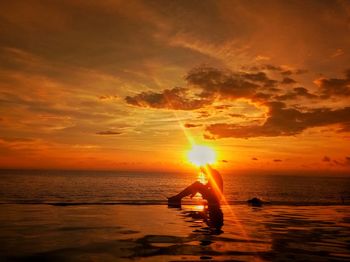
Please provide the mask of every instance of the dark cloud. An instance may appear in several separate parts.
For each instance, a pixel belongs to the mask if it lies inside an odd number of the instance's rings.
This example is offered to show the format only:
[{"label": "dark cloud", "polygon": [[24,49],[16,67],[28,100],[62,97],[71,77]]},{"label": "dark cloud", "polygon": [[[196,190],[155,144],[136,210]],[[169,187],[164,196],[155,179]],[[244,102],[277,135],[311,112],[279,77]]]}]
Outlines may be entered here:
[{"label": "dark cloud", "polygon": [[277,162],[282,162],[282,160],[280,159],[275,159],[272,161]]},{"label": "dark cloud", "polygon": [[184,125],[185,128],[193,128],[198,127],[203,125],[200,124],[186,123]]},{"label": "dark cloud", "polygon": [[221,162],[226,163],[228,163],[228,160],[221,160]]},{"label": "dark cloud", "polygon": [[346,156],[345,159],[347,165],[350,165],[350,156]]},{"label": "dark cloud", "polygon": [[258,159],[259,158],[253,157],[252,160],[257,161]]},{"label": "dark cloud", "polygon": [[299,69],[295,70],[281,70],[281,75],[287,77],[293,75],[293,74],[298,75],[307,73],[309,71],[302,69]]},{"label": "dark cloud", "polygon": [[332,124],[340,124],[342,125],[350,123],[350,107],[346,107],[341,109],[333,110],[326,108],[315,109],[307,112],[303,112],[293,108],[286,108],[284,103],[280,102],[271,102],[266,104],[269,108],[268,116],[265,122],[261,125],[251,125],[247,126],[225,123],[220,123],[212,124],[206,127],[207,132],[206,137],[212,139],[229,137],[242,138],[259,137],[282,136],[289,136],[298,134],[306,129],[311,127],[324,126]]},{"label": "dark cloud", "polygon": [[246,118],[246,116],[242,114],[228,114],[232,117],[235,118]]},{"label": "dark cloud", "polygon": [[276,93],[281,91],[281,89],[275,87],[271,87],[266,90],[270,92]]},{"label": "dark cloud", "polygon": [[232,105],[226,104],[224,105],[213,106],[215,107],[213,108],[220,110],[224,110],[232,107]]},{"label": "dark cloud", "polygon": [[268,70],[275,71],[283,71],[283,70],[280,66],[270,65],[272,64],[267,64],[263,66],[263,68]]},{"label": "dark cloud", "polygon": [[337,160],[333,160],[333,163],[337,165],[342,166],[342,163]]},{"label": "dark cloud", "polygon": [[331,161],[330,157],[326,156],[324,156],[322,160],[324,162],[330,162]]},{"label": "dark cloud", "polygon": [[98,97],[100,100],[109,100],[118,99],[118,96],[114,95],[102,95]]},{"label": "dark cloud", "polygon": [[135,96],[127,96],[125,99],[128,104],[141,107],[159,108],[179,110],[193,110],[201,108],[212,103],[212,98],[188,98],[187,92],[190,91],[186,88],[176,87],[172,89],[165,89],[162,93],[150,92],[143,92]]},{"label": "dark cloud", "polygon": [[302,97],[310,99],[319,97],[318,96],[310,93],[309,92],[306,88],[302,87],[297,87],[292,90],[292,91],[282,95],[275,96],[275,100],[276,99],[280,101],[289,100],[293,100]]},{"label": "dark cloud", "polygon": [[220,96],[226,98],[235,99],[245,97],[251,97],[255,92],[258,89],[259,85],[257,82],[261,82],[263,77],[256,74],[241,74],[209,67],[200,67],[192,70],[187,74],[186,79],[189,85],[194,85],[202,90],[201,97],[207,97]]},{"label": "dark cloud", "polygon": [[[170,89],[166,89],[158,93],[150,91],[140,93],[134,96],[127,96],[125,99],[128,104],[140,107],[159,108],[179,110],[194,110],[202,108],[209,105],[213,102],[219,100],[233,100],[242,98],[249,99],[256,102],[264,103],[272,100],[275,94],[282,90],[276,87],[279,81],[269,78],[266,73],[261,71],[255,72],[245,72],[224,70],[211,67],[198,67],[189,71],[185,78],[188,87],[177,87]],[[316,96],[309,93],[307,89],[299,87],[284,95],[276,96],[276,100],[283,100],[294,99],[300,97],[312,98]],[[286,77],[282,81],[283,84],[297,83],[293,78]],[[222,110],[229,108],[231,105],[226,104],[222,105],[214,106],[215,109]],[[269,68],[273,68],[270,64]]]},{"label": "dark cloud", "polygon": [[292,84],[297,83],[295,80],[289,77],[284,77],[282,81],[280,82],[283,84]]},{"label": "dark cloud", "polygon": [[281,74],[281,75],[285,76],[289,76],[293,74],[294,73],[290,70],[284,70],[286,71],[282,71]]},{"label": "dark cloud", "polygon": [[324,156],[322,160],[324,162],[330,162],[331,160],[331,158],[327,156]]},{"label": "dark cloud", "polygon": [[198,114],[199,114],[197,118],[207,118],[211,116],[211,114],[207,111],[199,111]]},{"label": "dark cloud", "polygon": [[[236,72],[209,67],[199,67],[190,71],[185,78],[188,84],[186,88],[178,87],[171,89],[166,89],[159,93],[153,92],[143,92],[134,96],[129,96],[125,99],[127,103],[136,106],[143,107],[160,108],[182,110],[196,110],[210,105],[215,101],[225,101],[243,98],[250,100],[268,108],[267,117],[263,124],[259,121],[242,124],[224,123],[214,123],[206,126],[204,137],[207,139],[212,139],[230,137],[242,138],[259,137],[290,136],[299,134],[308,128],[338,124],[343,128],[339,131],[346,131],[350,124],[350,107],[334,109],[328,108],[318,108],[314,109],[300,108],[296,105],[293,107],[289,107],[281,101],[296,100],[300,98],[311,99],[316,99],[321,97],[311,93],[305,87],[297,87],[284,94],[276,94],[280,89],[274,87],[276,80],[271,79],[262,71],[252,73],[242,72]],[[289,77],[284,77],[281,83],[288,84],[293,84],[297,82]],[[215,110],[222,110],[232,107],[228,104],[213,106]],[[200,111],[199,118],[205,118],[210,116],[209,111]],[[228,116],[245,118],[244,116],[233,112]],[[187,124],[186,128],[197,127],[197,125],[191,124]],[[268,93],[270,89],[274,89],[275,94]],[[350,78],[350,72],[347,72],[346,79]],[[324,78],[321,83],[327,83]],[[272,70],[280,70],[276,68]]]},{"label": "dark cloud", "polygon": [[[170,89],[166,89],[159,93],[153,92],[143,92],[134,96],[127,96],[125,99],[128,104],[141,107],[160,108],[180,110],[195,110],[206,106],[210,104],[216,99],[230,99],[247,98],[259,101],[268,99],[271,95],[257,91],[262,88],[273,87],[278,81],[269,78],[264,72],[250,73],[234,72],[226,70],[222,70],[210,67],[199,67],[190,71],[185,78],[188,84],[191,88],[185,88],[177,87]],[[199,91],[196,93],[190,93],[190,91]],[[223,108],[228,106],[218,106]]]},{"label": "dark cloud", "polygon": [[272,87],[274,86],[279,82],[277,81],[268,77],[267,76],[265,72],[258,72],[256,73],[246,73],[242,74],[242,76],[243,78],[254,82],[258,82],[262,84],[263,84],[264,87]]},{"label": "dark cloud", "polygon": [[344,159],[338,160],[334,159],[332,160],[332,164],[334,164],[338,166],[344,166],[342,167],[350,166],[350,157],[346,156]]},{"label": "dark cloud", "polygon": [[254,101],[261,102],[269,101],[272,96],[271,94],[260,92],[255,93],[252,97],[249,98]]},{"label": "dark cloud", "polygon": [[316,83],[319,87],[321,91],[322,95],[323,98],[327,98],[333,96],[337,96],[344,97],[350,96],[350,69],[345,72],[345,78],[323,78],[316,81],[315,80]]},{"label": "dark cloud", "polygon": [[304,69],[288,70],[279,66],[274,65],[270,64],[264,64],[266,65],[251,67],[249,68],[250,70],[255,71],[263,70],[274,71],[278,72],[283,76],[290,76],[294,74],[298,75],[303,74],[308,72],[308,71]]},{"label": "dark cloud", "polygon": [[123,133],[121,132],[109,130],[105,131],[100,131],[95,133],[98,135],[119,135]]}]

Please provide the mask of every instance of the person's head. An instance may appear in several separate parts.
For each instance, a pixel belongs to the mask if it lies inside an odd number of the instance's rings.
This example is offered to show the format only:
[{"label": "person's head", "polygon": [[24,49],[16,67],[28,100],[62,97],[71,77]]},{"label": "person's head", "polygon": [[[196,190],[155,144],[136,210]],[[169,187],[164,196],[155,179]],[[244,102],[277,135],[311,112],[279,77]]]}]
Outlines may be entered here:
[{"label": "person's head", "polygon": [[207,171],[207,165],[205,166],[200,166],[200,168],[201,172],[206,173]]},{"label": "person's head", "polygon": [[213,170],[217,171],[209,164],[204,165],[206,166],[200,166],[201,173],[202,172],[207,175],[208,175],[208,172],[211,173],[215,171]]},{"label": "person's head", "polygon": [[210,164],[206,164],[205,166],[200,166],[200,170],[205,173],[207,170],[213,170],[213,169]]}]

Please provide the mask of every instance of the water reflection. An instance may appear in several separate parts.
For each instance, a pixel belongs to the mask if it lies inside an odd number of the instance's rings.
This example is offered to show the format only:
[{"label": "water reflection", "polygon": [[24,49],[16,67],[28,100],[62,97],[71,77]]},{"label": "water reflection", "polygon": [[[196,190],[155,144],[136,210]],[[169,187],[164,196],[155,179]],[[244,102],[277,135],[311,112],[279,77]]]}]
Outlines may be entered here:
[{"label": "water reflection", "polygon": [[[349,261],[350,225],[350,206],[278,206],[270,205],[263,208],[249,207],[245,205],[227,206],[186,205],[175,210],[169,210],[163,205],[103,205],[64,206],[32,205],[2,205],[0,215],[0,261],[7,261],[131,261],[155,262],[168,261],[255,261]],[[221,214],[221,208],[225,216],[225,223]],[[231,207],[235,213],[230,212]]]},{"label": "water reflection", "polygon": [[[176,207],[177,208],[182,211],[183,216],[186,218],[190,218],[190,220],[185,221],[191,223],[190,227],[198,228],[193,232],[213,235],[219,235],[223,233],[222,228],[224,224],[224,216],[220,205],[206,205],[205,204],[201,205],[187,206],[184,209],[181,205]],[[174,206],[169,206],[169,208],[174,208]],[[207,226],[202,226],[199,224],[204,224]]]}]

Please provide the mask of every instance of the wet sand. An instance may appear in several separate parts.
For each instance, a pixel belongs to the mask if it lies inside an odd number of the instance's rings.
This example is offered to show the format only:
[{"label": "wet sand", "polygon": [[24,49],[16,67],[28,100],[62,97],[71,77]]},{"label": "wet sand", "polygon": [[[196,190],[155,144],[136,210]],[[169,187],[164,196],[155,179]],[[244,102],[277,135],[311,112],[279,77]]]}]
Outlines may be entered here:
[{"label": "wet sand", "polygon": [[219,223],[199,206],[184,206],[180,209],[168,207],[164,205],[146,205],[66,206],[34,205],[5,204],[0,206],[0,261],[350,261],[350,206],[267,206],[256,208],[244,205],[222,206],[224,226],[214,227]]}]

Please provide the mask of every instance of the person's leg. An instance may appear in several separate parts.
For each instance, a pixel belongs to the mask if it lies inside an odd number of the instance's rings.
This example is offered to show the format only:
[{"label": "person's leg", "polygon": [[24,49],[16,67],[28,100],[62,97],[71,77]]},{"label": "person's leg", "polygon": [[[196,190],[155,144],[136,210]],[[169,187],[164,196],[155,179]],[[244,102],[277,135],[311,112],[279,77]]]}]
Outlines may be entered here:
[{"label": "person's leg", "polygon": [[200,193],[202,194],[205,190],[206,189],[205,185],[201,184],[201,183],[197,181],[192,184],[176,195],[167,199],[170,201],[181,201],[182,198],[191,195],[195,195],[196,193]]}]

